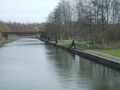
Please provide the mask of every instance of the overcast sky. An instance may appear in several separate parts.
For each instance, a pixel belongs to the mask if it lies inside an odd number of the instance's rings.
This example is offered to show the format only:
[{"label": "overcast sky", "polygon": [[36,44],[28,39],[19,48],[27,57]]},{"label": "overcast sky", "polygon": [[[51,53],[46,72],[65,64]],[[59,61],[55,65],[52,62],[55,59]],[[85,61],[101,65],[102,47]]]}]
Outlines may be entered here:
[{"label": "overcast sky", "polygon": [[59,0],[0,0],[0,20],[8,22],[8,21],[13,22],[22,22],[26,23],[39,22],[45,22],[46,19],[48,15],[54,8],[58,3]]}]

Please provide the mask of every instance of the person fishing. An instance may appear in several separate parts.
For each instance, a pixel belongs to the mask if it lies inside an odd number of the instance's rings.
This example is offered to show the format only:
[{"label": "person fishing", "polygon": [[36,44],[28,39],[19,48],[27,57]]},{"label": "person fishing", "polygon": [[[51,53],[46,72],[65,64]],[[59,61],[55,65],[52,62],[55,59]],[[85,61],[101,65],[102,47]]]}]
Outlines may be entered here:
[{"label": "person fishing", "polygon": [[71,48],[75,48],[73,49],[77,48],[75,46],[75,41],[73,40],[72,39]]}]

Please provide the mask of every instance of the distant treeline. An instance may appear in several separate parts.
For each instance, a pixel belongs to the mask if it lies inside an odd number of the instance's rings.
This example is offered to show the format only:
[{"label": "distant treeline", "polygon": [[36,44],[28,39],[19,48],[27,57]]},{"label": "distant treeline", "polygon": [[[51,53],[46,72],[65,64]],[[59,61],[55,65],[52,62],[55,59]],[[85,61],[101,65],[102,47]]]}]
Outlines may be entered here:
[{"label": "distant treeline", "polygon": [[7,27],[8,27],[8,31],[19,31],[17,32],[22,31],[34,31],[34,30],[38,31],[44,29],[45,26],[44,23],[34,23],[30,24],[16,23],[6,23]]},{"label": "distant treeline", "polygon": [[47,19],[46,32],[47,36],[54,39],[62,39],[60,38],[67,39],[73,39],[81,41],[90,41],[94,43],[103,44],[119,44],[120,40],[120,0],[61,0],[59,4],[55,8],[49,15]]},{"label": "distant treeline", "polygon": [[5,31],[6,29],[7,31],[7,26],[2,22],[0,22],[0,33]]},{"label": "distant treeline", "polygon": [[0,32],[9,31],[16,31],[17,32],[22,31],[26,31],[37,30],[35,31],[43,30],[45,27],[45,23],[34,23],[30,24],[18,23],[14,22],[16,23],[6,22],[8,23],[2,22],[0,22]]}]

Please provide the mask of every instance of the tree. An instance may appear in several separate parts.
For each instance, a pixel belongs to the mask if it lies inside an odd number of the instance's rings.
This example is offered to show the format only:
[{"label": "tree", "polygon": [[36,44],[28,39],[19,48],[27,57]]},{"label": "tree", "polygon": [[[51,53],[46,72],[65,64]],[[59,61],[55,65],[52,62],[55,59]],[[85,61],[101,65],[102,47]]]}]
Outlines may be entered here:
[{"label": "tree", "polygon": [[0,22],[0,32],[4,32],[7,28],[5,24],[2,22]]}]

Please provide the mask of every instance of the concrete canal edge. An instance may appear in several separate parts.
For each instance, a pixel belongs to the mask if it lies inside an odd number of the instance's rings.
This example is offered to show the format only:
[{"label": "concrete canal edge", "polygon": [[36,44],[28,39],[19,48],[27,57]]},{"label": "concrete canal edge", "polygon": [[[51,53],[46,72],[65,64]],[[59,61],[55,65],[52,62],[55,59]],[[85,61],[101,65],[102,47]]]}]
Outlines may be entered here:
[{"label": "concrete canal edge", "polygon": [[62,46],[61,45],[46,41],[47,40],[39,39],[42,41],[47,43],[48,44],[52,45],[56,47],[59,47],[60,48],[68,51],[81,56],[92,61],[96,62],[109,67],[120,71],[120,61],[116,60],[114,60],[111,58],[106,57],[98,55],[99,54],[93,54],[88,52],[81,49],[81,50],[76,49],[72,49]]}]

